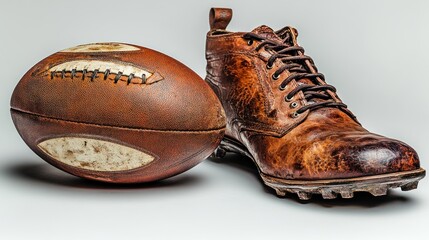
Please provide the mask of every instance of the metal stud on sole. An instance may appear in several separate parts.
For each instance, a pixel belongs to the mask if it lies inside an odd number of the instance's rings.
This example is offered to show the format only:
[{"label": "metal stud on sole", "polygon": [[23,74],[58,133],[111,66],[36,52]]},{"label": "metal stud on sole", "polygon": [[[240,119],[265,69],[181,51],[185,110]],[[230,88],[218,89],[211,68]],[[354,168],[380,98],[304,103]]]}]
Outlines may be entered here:
[{"label": "metal stud on sole", "polygon": [[401,190],[404,191],[409,191],[415,189],[417,189],[418,185],[418,181],[413,181],[415,182],[408,183],[404,185],[401,186]]},{"label": "metal stud on sole", "polygon": [[280,189],[275,189],[276,193],[279,197],[283,197],[286,196],[286,192],[284,191],[278,190]]},{"label": "metal stud on sole", "polygon": [[337,197],[337,193],[334,192],[328,189],[322,189],[321,192],[323,198],[326,199],[335,199]]},{"label": "metal stud on sole", "polygon": [[342,198],[349,199],[349,198],[353,198],[354,194],[351,190],[342,190],[340,193]]},{"label": "metal stud on sole", "polygon": [[309,200],[311,197],[312,193],[300,191],[301,192],[297,192],[297,194],[300,200]]},{"label": "metal stud on sole", "polygon": [[382,196],[387,194],[387,186],[376,186],[378,187],[374,187],[369,190],[370,193],[374,196]]}]

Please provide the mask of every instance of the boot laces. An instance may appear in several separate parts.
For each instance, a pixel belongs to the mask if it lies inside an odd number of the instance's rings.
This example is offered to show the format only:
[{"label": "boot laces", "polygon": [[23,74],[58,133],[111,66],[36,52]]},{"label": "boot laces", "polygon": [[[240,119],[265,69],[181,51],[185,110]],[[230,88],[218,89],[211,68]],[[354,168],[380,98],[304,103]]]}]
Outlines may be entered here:
[{"label": "boot laces", "polygon": [[[281,29],[275,33],[282,39],[282,42],[271,40],[257,33],[249,32],[243,35],[244,39],[248,40],[249,45],[253,44],[253,40],[259,42],[259,43],[255,50],[258,51],[262,48],[272,53],[267,62],[266,68],[271,69],[276,59],[280,59],[283,64],[276,70],[272,76],[272,80],[278,80],[281,73],[287,70],[291,74],[285,79],[283,79],[279,87],[281,91],[285,90],[287,85],[294,80],[298,83],[297,87],[285,95],[285,101],[289,102],[297,93],[302,92],[307,102],[307,104],[298,109],[292,116],[296,117],[300,114],[308,110],[313,110],[326,107],[330,107],[343,108],[350,116],[355,117],[347,108],[347,105],[341,102],[337,102],[328,92],[328,90],[335,94],[336,90],[334,86],[325,83],[325,78],[323,74],[318,72],[313,60],[308,56],[304,55],[304,49],[300,46],[293,44],[291,35],[289,31],[285,31],[285,29]],[[311,81],[312,84],[298,82],[302,79],[307,79]]]}]

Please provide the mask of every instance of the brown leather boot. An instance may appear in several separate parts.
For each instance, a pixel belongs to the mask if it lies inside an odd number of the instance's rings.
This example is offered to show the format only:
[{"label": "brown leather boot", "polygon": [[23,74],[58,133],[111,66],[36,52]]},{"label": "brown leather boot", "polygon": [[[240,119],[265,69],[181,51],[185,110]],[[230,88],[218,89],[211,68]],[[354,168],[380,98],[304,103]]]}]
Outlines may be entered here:
[{"label": "brown leather boot", "polygon": [[321,194],[326,199],[335,198],[339,193],[344,198],[351,198],[356,191],[366,191],[376,196],[385,195],[389,188],[401,187],[404,191],[416,188],[419,180],[425,176],[425,170],[421,168],[417,154],[411,147],[400,141],[388,138],[368,132],[336,94],[336,89],[324,81],[324,76],[318,72],[311,58],[305,55],[302,47],[297,44],[297,30],[289,26],[275,32],[267,26],[261,26],[250,32],[230,32],[225,30],[232,17],[231,9],[215,8],[210,11],[210,30],[207,35],[206,55],[207,61],[207,81],[217,94],[223,105],[227,116],[227,126],[226,135],[214,155],[221,158],[226,152],[234,152],[246,155],[254,161],[265,184],[276,190],[278,195],[283,196],[288,192],[297,193],[300,199],[309,199],[313,193]]}]

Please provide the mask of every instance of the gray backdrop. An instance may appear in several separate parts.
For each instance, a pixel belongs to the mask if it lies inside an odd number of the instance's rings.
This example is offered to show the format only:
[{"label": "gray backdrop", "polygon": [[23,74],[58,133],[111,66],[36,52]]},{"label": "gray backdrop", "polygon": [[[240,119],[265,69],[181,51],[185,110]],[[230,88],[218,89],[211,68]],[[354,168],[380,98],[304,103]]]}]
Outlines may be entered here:
[{"label": "gray backdrop", "polygon": [[258,239],[276,237],[285,239],[295,237],[325,239],[337,238],[352,239],[368,239],[372,238],[409,239],[427,236],[427,217],[429,213],[429,184],[426,178],[421,182],[418,190],[406,193],[394,189],[388,197],[375,198],[362,194],[351,200],[322,200],[318,198],[305,204],[299,203],[295,197],[280,199],[261,183],[252,165],[242,158],[229,157],[227,161],[207,160],[186,173],[158,184],[121,187],[85,181],[56,170],[31,152],[19,137],[12,124],[9,112],[9,100],[14,87],[24,73],[37,62],[48,55],[65,48],[83,43],[113,41],[133,43],[161,51],[183,62],[203,77],[205,73],[204,45],[208,24],[208,11],[211,6],[232,7],[235,15],[228,29],[236,31],[249,31],[263,23],[277,29],[287,25],[295,26],[299,31],[299,40],[329,82],[335,86],[343,100],[369,130],[405,141],[418,150],[423,167],[429,167],[428,135],[429,131],[428,90],[429,84],[428,69],[429,5],[427,1],[307,1],[248,1],[204,1],[200,0],[162,1],[100,1],[77,0],[69,1],[1,1],[0,5],[0,64],[1,68],[0,135],[0,239],[173,239]]}]

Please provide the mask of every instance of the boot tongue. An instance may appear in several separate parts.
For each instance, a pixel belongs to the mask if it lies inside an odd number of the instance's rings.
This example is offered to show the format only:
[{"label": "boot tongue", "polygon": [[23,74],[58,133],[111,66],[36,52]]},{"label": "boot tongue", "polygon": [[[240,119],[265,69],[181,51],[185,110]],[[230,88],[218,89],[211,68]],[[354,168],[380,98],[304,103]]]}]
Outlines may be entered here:
[{"label": "boot tongue", "polygon": [[275,32],[278,37],[281,38],[284,43],[289,45],[292,46],[297,46],[297,39],[298,33],[296,29],[292,27],[288,26],[285,27]]},{"label": "boot tongue", "polygon": [[277,36],[273,29],[265,25],[263,25],[258,27],[253,30],[252,29],[252,33],[254,33],[273,41],[282,42],[282,39]]}]

